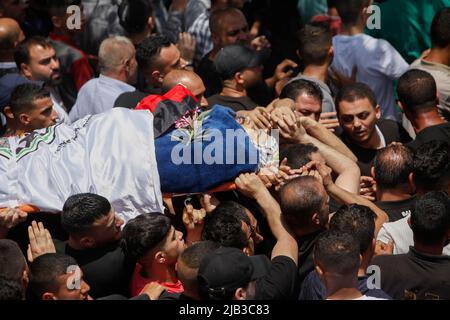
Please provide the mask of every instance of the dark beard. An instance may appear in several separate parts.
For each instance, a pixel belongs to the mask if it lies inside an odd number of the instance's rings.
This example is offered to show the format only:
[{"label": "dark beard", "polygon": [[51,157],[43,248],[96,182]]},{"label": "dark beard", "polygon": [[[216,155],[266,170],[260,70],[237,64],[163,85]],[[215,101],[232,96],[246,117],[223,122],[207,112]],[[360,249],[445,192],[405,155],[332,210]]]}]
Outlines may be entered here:
[{"label": "dark beard", "polygon": [[247,95],[256,103],[261,106],[265,106],[269,104],[273,99],[271,98],[273,98],[271,90],[267,86],[263,79],[250,87],[246,88],[247,92]]}]

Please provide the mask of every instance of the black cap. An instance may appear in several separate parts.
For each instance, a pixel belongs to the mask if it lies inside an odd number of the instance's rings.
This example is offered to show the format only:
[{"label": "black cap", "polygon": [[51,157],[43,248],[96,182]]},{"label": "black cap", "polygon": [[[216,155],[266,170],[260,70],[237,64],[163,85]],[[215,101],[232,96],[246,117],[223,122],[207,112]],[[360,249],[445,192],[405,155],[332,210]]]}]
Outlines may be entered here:
[{"label": "black cap", "polygon": [[264,50],[257,51],[253,49],[243,45],[239,45],[233,44],[224,47],[219,51],[214,60],[214,65],[217,71],[220,75],[223,80],[231,79],[237,71],[238,72],[246,68],[251,68],[261,66],[267,58],[269,51],[262,49]]},{"label": "black cap", "polygon": [[267,273],[264,263],[261,263],[260,256],[254,256],[250,257],[246,255],[240,250],[236,248],[227,248],[223,247],[214,251],[203,258],[199,267],[198,276],[199,292],[206,298],[211,297],[227,299],[231,297],[237,288],[244,287],[252,281],[262,277]]}]

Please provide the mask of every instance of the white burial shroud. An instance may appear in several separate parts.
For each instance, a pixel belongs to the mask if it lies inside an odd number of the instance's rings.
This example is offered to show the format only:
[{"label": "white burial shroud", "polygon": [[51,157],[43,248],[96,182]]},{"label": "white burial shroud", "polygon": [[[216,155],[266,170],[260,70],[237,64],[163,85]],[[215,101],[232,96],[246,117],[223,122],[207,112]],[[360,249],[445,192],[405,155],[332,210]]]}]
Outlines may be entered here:
[{"label": "white burial shroud", "polygon": [[117,108],[101,114],[86,117],[71,125],[58,124],[45,129],[37,130],[21,138],[17,137],[0,138],[0,207],[14,207],[25,204],[37,206],[42,211],[56,212],[61,210],[66,199],[71,195],[84,192],[97,193],[107,198],[112,204],[117,213],[127,221],[141,213],[150,212],[163,212],[163,205],[155,153],[153,127],[153,115],[146,110],[139,111]]}]

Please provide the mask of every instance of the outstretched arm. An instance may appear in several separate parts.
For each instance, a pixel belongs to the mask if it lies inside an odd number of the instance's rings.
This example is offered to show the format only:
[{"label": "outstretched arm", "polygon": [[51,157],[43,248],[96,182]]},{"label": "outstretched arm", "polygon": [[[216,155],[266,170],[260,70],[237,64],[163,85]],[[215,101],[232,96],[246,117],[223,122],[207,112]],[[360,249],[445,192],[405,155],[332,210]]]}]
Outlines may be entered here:
[{"label": "outstretched arm", "polygon": [[296,241],[286,229],[281,220],[281,209],[277,201],[273,197],[256,174],[245,173],[240,175],[235,181],[237,188],[242,194],[255,199],[262,210],[268,222],[271,231],[277,241],[272,251],[272,259],[278,256],[286,256],[292,259],[297,265],[298,261],[298,246]]}]

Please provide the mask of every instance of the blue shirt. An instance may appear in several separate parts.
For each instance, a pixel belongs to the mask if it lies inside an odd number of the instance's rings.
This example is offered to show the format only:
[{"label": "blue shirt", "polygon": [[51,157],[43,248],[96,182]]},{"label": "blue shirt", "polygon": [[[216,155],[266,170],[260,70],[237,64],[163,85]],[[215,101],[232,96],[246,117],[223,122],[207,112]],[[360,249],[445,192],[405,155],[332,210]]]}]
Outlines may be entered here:
[{"label": "blue shirt", "polygon": [[[303,282],[301,286],[301,292],[298,300],[326,300],[326,289],[319,277],[316,271],[312,271],[308,275]],[[367,282],[368,276],[358,277],[358,290],[364,295],[371,297],[387,299],[393,299],[386,293],[380,289],[369,289],[367,286]]]},{"label": "blue shirt", "polygon": [[135,91],[134,87],[122,81],[118,80],[102,75],[101,74],[98,78],[92,79],[82,86],[78,94],[76,102],[70,112],[69,116],[72,121],[75,121],[87,115],[100,113],[112,109],[114,105],[114,103],[118,96],[125,92]]}]

